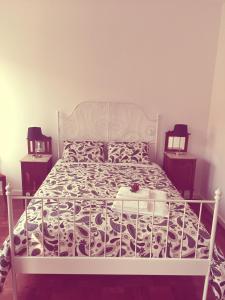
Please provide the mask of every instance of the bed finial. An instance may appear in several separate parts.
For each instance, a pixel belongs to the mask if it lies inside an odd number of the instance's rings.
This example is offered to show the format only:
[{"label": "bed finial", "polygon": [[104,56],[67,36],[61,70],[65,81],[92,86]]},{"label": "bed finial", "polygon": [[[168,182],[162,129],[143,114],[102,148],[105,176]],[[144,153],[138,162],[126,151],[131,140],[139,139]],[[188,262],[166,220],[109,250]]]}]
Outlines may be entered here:
[{"label": "bed finial", "polygon": [[60,157],[60,112],[61,111],[57,110],[57,150],[58,160]]},{"label": "bed finial", "polygon": [[215,191],[214,195],[214,199],[217,201],[219,201],[221,198],[222,193],[220,189],[221,188],[217,188]]},{"label": "bed finial", "polygon": [[7,184],[6,189],[6,193],[7,197],[9,195],[11,195],[11,185],[9,184]]}]

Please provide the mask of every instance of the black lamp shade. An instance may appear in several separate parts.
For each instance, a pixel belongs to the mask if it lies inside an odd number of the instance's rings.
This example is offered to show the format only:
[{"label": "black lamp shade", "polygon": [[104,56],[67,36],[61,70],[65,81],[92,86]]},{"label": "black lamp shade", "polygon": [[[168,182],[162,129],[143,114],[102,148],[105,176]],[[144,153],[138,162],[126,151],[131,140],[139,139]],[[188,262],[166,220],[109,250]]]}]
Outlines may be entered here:
[{"label": "black lamp shade", "polygon": [[42,134],[41,127],[29,127],[28,129],[27,138],[31,140],[40,140],[44,138],[45,136]]},{"label": "black lamp shade", "polygon": [[173,135],[173,136],[182,137],[186,137],[188,134],[188,126],[185,124],[177,124],[174,126]]}]

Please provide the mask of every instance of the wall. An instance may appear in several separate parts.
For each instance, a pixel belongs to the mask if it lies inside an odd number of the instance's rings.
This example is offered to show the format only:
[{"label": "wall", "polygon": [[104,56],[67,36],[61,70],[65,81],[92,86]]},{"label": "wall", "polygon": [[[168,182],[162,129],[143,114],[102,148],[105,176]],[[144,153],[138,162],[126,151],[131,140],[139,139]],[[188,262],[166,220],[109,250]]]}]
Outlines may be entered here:
[{"label": "wall", "polygon": [[209,123],[207,136],[206,161],[206,165],[208,162],[208,169],[207,176],[204,181],[208,183],[203,189],[204,193],[208,196],[212,196],[215,189],[219,186],[223,194],[222,200],[220,204],[220,216],[225,225],[225,204],[224,200],[225,196],[225,182],[224,178],[225,162],[225,157],[224,153],[225,145],[225,3],[223,6],[222,13],[219,39],[217,55],[216,61],[215,72],[212,94],[209,119]]},{"label": "wall", "polygon": [[[206,129],[207,125],[219,26],[221,2],[209,0],[183,1],[173,0],[169,1],[129,0],[118,1],[110,0],[65,1],[55,0],[54,5],[51,0],[30,1],[22,0],[18,1],[0,0],[0,99],[1,103],[0,120],[0,148],[1,168],[16,189],[21,188],[19,159],[26,153],[26,134],[28,126],[41,126],[45,134],[56,138],[56,110],[61,109],[68,113],[76,103],[86,100],[106,99],[138,102],[148,113],[157,112],[161,113],[160,136],[160,152],[162,157],[165,131],[173,128],[174,123],[188,123],[191,134],[189,150],[201,158],[206,144]],[[203,160],[198,159],[198,173],[201,174]]]}]

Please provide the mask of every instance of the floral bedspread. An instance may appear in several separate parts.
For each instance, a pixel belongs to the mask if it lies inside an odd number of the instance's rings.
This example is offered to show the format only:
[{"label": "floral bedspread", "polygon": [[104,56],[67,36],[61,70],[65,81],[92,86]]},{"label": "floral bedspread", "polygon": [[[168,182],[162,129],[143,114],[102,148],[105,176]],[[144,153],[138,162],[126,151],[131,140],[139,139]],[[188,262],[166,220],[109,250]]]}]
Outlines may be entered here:
[{"label": "floral bedspread", "polygon": [[[183,258],[194,257],[198,225],[198,218],[192,210],[187,205],[184,223],[183,241],[181,244],[182,234],[184,205],[179,202],[171,204],[169,219],[169,229],[167,238],[167,229],[168,217],[155,216],[153,221],[151,215],[122,213],[114,210],[112,204],[120,186],[128,186],[132,183],[137,182],[144,188],[159,189],[166,191],[169,198],[181,199],[180,195],[168,179],[162,169],[157,165],[153,163],[145,165],[136,164],[70,163],[59,160],[49,174],[35,196],[49,198],[41,202],[38,198],[31,200],[26,213],[21,216],[14,230],[16,255],[45,256],[125,256],[131,257],[135,255],[141,257],[179,257],[181,252]],[[211,270],[211,280],[217,299],[223,299],[225,282],[225,260],[223,254],[215,247]],[[10,267],[10,251],[9,240],[6,239],[0,250],[0,287],[2,287]],[[197,253],[197,258],[208,258],[209,235],[202,224],[199,230]],[[58,197],[58,201],[52,197]]]}]

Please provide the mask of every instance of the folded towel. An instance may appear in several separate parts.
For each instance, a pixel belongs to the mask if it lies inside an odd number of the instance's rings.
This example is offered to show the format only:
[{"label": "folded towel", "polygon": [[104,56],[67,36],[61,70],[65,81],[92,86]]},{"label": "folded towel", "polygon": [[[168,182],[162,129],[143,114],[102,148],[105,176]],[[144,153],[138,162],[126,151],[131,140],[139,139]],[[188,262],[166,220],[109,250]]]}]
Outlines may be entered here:
[{"label": "folded towel", "polygon": [[140,189],[136,192],[132,192],[130,189],[130,187],[120,187],[118,192],[116,196],[116,198],[120,198],[137,199],[149,199],[150,189],[146,188]]},{"label": "folded towel", "polygon": [[147,207],[149,213],[153,214],[153,209],[154,211],[154,216],[168,216],[168,208],[167,203],[159,202],[155,202],[155,208],[154,205],[154,201],[149,201]]},{"label": "folded towel", "polygon": [[151,190],[149,194],[149,198],[152,199],[162,200],[166,200],[167,198],[167,193],[165,191],[154,189],[156,190]]},{"label": "folded towel", "polygon": [[[155,210],[154,207],[154,201],[148,200],[150,201],[145,201],[151,198],[152,199],[165,199],[166,192],[165,194],[161,193],[162,191],[155,190],[153,191],[147,188],[145,188],[141,189],[136,192],[132,192],[130,191],[130,187],[120,187],[115,200],[114,200],[112,208],[120,212],[122,211],[122,202],[120,199],[124,198],[128,200],[123,200],[123,211],[125,213],[133,213],[138,214],[138,210],[140,214],[144,214],[151,215],[153,214],[153,208],[154,210],[154,216],[168,216],[168,208],[166,202],[155,202]],[[139,211],[138,209],[138,203],[139,201]],[[135,200],[140,200],[138,201],[134,201]]]},{"label": "folded towel", "polygon": [[137,192],[132,192],[129,187],[120,187],[116,196],[116,198],[113,203],[113,208],[121,212],[122,210],[122,201],[117,199],[126,199],[128,200],[124,200],[123,203],[123,211],[129,213],[137,213],[138,211],[138,201],[128,201],[131,200],[139,200],[141,199],[146,201],[139,201],[139,212],[147,212],[147,205],[149,197],[150,190],[146,188],[138,190]]},{"label": "folded towel", "polygon": [[[123,201],[123,212],[126,213],[133,213],[137,214],[138,212],[138,201]],[[149,213],[147,209],[147,202],[145,202],[139,201],[139,213]],[[122,211],[122,201],[120,200],[114,200],[112,208],[120,212]]]}]

